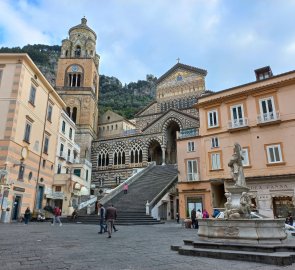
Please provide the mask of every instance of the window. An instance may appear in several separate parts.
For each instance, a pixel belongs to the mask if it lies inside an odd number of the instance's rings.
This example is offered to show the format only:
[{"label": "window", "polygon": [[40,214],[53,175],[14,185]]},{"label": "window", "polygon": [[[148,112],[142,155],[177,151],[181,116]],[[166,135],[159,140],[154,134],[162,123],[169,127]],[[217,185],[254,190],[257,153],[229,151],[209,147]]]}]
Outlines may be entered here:
[{"label": "window", "polygon": [[68,76],[68,82],[70,87],[80,87],[81,85],[81,74],[75,73],[69,73]]},{"label": "window", "polygon": [[86,170],[86,181],[88,181],[89,172],[90,171]]},{"label": "window", "polygon": [[188,152],[192,152],[195,151],[195,145],[193,141],[189,141],[191,142],[188,142],[188,148],[187,146]]},{"label": "window", "polygon": [[24,141],[28,143],[30,143],[30,136],[32,125],[30,122],[26,122],[24,137]]},{"label": "window", "polygon": [[25,166],[22,162],[19,167],[18,180],[19,180],[23,181],[25,169]]},{"label": "window", "polygon": [[42,164],[43,168],[47,167],[46,166],[46,160],[44,158]]},{"label": "window", "polygon": [[70,128],[69,131],[69,138],[72,139],[72,128]]},{"label": "window", "polygon": [[64,146],[61,142],[60,147],[60,157],[63,157],[63,154]]},{"label": "window", "polygon": [[208,126],[209,128],[216,127],[219,125],[218,122],[218,114],[217,110],[211,110],[213,111],[209,111],[208,114]]},{"label": "window", "polygon": [[283,162],[281,149],[281,145],[280,144],[276,144],[274,145],[270,145],[266,146],[267,151],[267,155],[268,163],[276,163]]},{"label": "window", "polygon": [[47,115],[47,120],[51,122],[52,118],[52,112],[53,108],[52,105],[49,104],[48,106]]},{"label": "window", "polygon": [[196,160],[188,160],[187,163],[187,181],[194,181],[199,180],[198,177],[198,165]]},{"label": "window", "polygon": [[221,154],[219,153],[211,153],[211,170],[217,170],[221,169]]},{"label": "window", "polygon": [[43,152],[46,154],[48,154],[49,144],[49,137],[47,136],[45,136],[44,143],[44,147]]},{"label": "window", "polygon": [[73,174],[79,177],[81,176],[81,169],[74,169],[73,173],[75,173]]},{"label": "window", "polygon": [[56,186],[55,188],[55,192],[61,192],[61,186]]},{"label": "window", "polygon": [[242,162],[243,166],[248,166],[250,165],[249,154],[249,149],[247,148],[243,148],[242,151],[242,155],[243,159]]},{"label": "window", "polygon": [[214,148],[218,148],[219,146],[219,141],[218,137],[215,137],[211,138],[211,147]]},{"label": "window", "polygon": [[0,70],[0,86],[1,84],[2,77],[3,71],[4,70]]},{"label": "window", "polygon": [[31,86],[31,89],[29,98],[29,102],[33,105],[35,104],[36,90],[37,89],[33,86]]},{"label": "window", "polygon": [[274,102],[273,97],[267,97],[269,98],[261,99],[259,100],[260,106],[260,121],[263,122],[272,121],[277,119],[278,118],[275,110]]},{"label": "window", "polygon": [[242,104],[238,104],[240,105],[231,106],[231,117],[230,128],[235,128],[245,126],[246,124],[245,120],[244,115],[243,105]]},{"label": "window", "polygon": [[70,161],[71,153],[71,149],[68,149],[67,160]]},{"label": "window", "polygon": [[65,121],[62,121],[62,132],[65,133],[65,129],[66,125]]},{"label": "window", "polygon": [[61,172],[61,164],[58,164],[57,173],[58,174],[62,173]]}]

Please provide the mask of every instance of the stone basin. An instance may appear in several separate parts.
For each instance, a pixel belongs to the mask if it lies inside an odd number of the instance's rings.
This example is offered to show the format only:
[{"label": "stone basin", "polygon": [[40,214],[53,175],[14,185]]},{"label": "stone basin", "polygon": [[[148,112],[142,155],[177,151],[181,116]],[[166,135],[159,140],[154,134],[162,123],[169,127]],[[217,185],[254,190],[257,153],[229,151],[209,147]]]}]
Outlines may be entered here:
[{"label": "stone basin", "polygon": [[287,238],[287,235],[284,228],[285,220],[283,219],[233,219],[229,220],[225,219],[203,219],[198,221],[199,226],[198,235],[201,240],[217,242],[244,243],[252,243],[275,244],[284,243]]}]

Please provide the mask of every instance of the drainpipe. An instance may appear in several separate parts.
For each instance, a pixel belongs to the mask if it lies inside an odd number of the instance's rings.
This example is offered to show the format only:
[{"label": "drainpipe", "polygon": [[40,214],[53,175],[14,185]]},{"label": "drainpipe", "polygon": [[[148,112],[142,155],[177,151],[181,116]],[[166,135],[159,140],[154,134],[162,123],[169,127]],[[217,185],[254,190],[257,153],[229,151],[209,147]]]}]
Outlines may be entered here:
[{"label": "drainpipe", "polygon": [[34,206],[33,211],[36,207],[38,191],[39,180],[41,165],[43,152],[44,142],[45,132],[47,119],[48,107],[50,94],[54,91],[49,91],[47,97],[46,107],[43,130],[42,135],[42,139],[40,155],[38,168],[37,175],[36,186],[35,191]]}]

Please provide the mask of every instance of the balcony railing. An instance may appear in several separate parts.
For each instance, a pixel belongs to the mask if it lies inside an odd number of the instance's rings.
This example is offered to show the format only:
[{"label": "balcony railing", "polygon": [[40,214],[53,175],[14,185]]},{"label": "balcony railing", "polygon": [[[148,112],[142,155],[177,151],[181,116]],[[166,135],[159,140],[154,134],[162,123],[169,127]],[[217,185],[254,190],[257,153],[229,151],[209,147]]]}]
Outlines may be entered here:
[{"label": "balcony railing", "polygon": [[61,159],[66,159],[66,156],[64,152],[62,151],[60,151],[59,156]]},{"label": "balcony railing", "polygon": [[241,118],[237,119],[231,120],[228,122],[228,128],[231,129],[246,127],[248,126],[248,118]]},{"label": "balcony railing", "polygon": [[199,173],[194,173],[192,174],[188,174],[187,177],[187,181],[199,181],[200,179]]},{"label": "balcony railing", "polygon": [[280,120],[280,113],[278,112],[271,112],[267,113],[261,114],[257,116],[257,120],[258,124],[272,122],[272,121],[276,121]]},{"label": "balcony railing", "polygon": [[178,131],[178,139],[188,138],[193,137],[195,137],[199,135],[199,130],[195,128],[191,128],[189,129],[181,129],[179,133]]}]

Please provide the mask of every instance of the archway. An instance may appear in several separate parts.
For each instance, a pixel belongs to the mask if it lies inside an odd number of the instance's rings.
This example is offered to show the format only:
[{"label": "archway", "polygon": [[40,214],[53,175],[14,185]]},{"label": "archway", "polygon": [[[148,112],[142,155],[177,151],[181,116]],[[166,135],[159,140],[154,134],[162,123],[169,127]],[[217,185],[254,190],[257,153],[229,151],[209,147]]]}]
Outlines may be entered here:
[{"label": "archway", "polygon": [[167,141],[166,148],[166,152],[165,157],[167,165],[168,164],[176,164],[177,162],[177,150],[176,135],[179,130],[180,132],[180,128],[178,123],[174,121],[170,121],[166,129],[166,137]]},{"label": "archway", "polygon": [[161,165],[162,163],[162,150],[159,142],[155,140],[154,140],[150,142],[148,149],[148,162],[150,162],[155,161],[157,165]]}]

